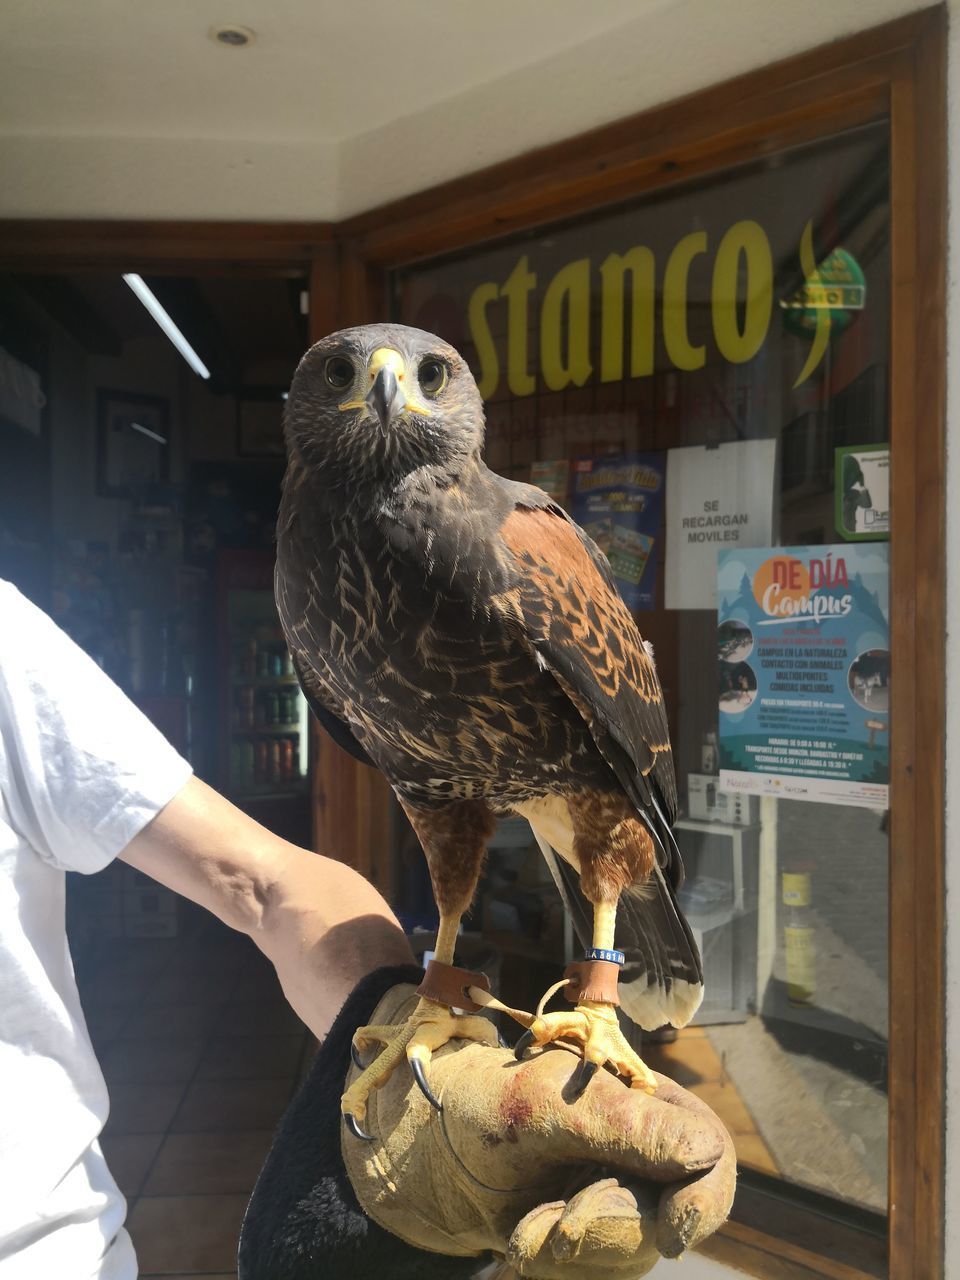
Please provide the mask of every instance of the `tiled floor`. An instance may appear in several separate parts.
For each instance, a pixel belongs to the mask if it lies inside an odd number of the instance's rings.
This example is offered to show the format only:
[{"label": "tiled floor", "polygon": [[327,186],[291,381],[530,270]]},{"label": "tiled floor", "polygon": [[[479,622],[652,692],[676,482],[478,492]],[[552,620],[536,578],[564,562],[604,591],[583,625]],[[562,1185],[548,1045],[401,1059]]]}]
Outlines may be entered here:
[{"label": "tiled floor", "polygon": [[111,1113],[101,1142],[110,1166],[128,1200],[128,1227],[137,1251],[142,1277],[175,1277],[180,1280],[234,1280],[240,1222],[276,1124],[291,1097],[316,1045],[284,1000],[271,967],[250,941],[187,909],[182,913],[181,936],[173,939],[129,940],[100,944],[95,953],[78,958],[78,979],[90,1029],[111,1094]]}]

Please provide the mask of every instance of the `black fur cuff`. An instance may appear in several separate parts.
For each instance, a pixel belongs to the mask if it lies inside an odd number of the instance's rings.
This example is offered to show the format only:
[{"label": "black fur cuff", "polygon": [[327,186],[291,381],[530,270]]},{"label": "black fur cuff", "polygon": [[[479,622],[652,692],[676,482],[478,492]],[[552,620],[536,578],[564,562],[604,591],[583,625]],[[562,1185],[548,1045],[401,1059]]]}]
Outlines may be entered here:
[{"label": "black fur cuff", "polygon": [[393,1280],[469,1280],[491,1259],[447,1257],[415,1249],[368,1218],[360,1207],[346,1173],[340,1151],[340,1100],[349,1063],[350,1042],[357,1027],[365,1024],[378,1003],[393,986],[403,983],[419,985],[424,970],[411,965],[382,968],[367,976],[352,992],[319,1050],[309,1075],[284,1115],[254,1189],[242,1226],[239,1250],[239,1280]]}]

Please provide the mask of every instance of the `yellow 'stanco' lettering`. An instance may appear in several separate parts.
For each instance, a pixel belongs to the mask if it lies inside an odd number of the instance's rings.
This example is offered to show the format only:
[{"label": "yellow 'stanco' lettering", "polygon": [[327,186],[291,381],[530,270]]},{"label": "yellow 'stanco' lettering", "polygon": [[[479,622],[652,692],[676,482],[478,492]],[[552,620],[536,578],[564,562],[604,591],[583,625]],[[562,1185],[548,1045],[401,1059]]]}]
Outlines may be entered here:
[{"label": "yellow 'stanco' lettering", "polygon": [[653,252],[645,246],[638,246],[623,255],[611,253],[600,266],[602,287],[601,340],[601,379],[604,383],[623,379],[624,319],[625,275],[631,272],[632,296],[630,339],[630,377],[650,376],[654,370],[654,350],[655,264]]},{"label": "yellow 'stanco' lettering", "polygon": [[668,356],[676,368],[686,371],[693,371],[704,366],[706,359],[705,345],[695,347],[690,344],[687,323],[687,289],[690,266],[693,258],[707,251],[707,237],[705,232],[699,231],[685,236],[674,248],[666,264],[663,288],[663,334]]},{"label": "yellow 'stanco' lettering", "polygon": [[501,289],[501,294],[508,299],[508,385],[512,395],[521,396],[532,394],[536,388],[536,378],[528,370],[528,305],[530,292],[536,287],[537,276],[528,270],[528,259],[523,255]]},{"label": "yellow 'stanco' lettering", "polygon": [[[773,307],[773,261],[768,237],[756,220],[741,220],[730,226],[718,244],[713,262],[710,300],[713,336],[717,351],[726,361],[737,364],[752,360],[768,336]],[[651,376],[655,367],[656,319],[656,263],[652,249],[637,245],[622,254],[611,252],[599,265],[601,295],[599,346],[601,382]],[[537,373],[530,368],[531,295],[537,289],[537,277],[524,254],[502,284],[486,281],[473,290],[468,303],[469,330],[479,364],[478,385],[483,399],[490,399],[500,383],[500,360],[488,309],[499,301],[506,300],[506,355],[508,391],[515,397],[529,396],[537,390]],[[562,267],[550,280],[543,295],[539,315],[539,372],[544,386],[553,392],[585,384],[591,376],[591,260],[583,257]],[[690,277],[693,260],[709,251],[706,231],[695,231],[680,239],[668,256],[663,273],[661,324],[664,346],[672,367],[686,371],[701,369],[706,364],[706,345],[692,343],[689,335]],[[822,356],[829,331],[829,316],[822,336],[820,331],[798,384],[808,377]],[[805,274],[808,280],[815,267],[809,225],[800,251]],[[625,370],[625,350],[629,351],[629,375]],[[627,317],[627,276],[630,300]]]},{"label": "yellow 'stanco' lettering", "polygon": [[500,370],[496,347],[486,315],[488,305],[497,299],[500,291],[496,283],[484,283],[474,290],[469,300],[468,309],[469,328],[479,361],[478,389],[484,401],[494,394],[499,381]]},{"label": "yellow 'stanco' lettering", "polygon": [[[772,308],[773,263],[769,243],[763,230],[756,221],[744,220],[731,226],[720,242],[715,258],[711,294],[714,338],[721,355],[731,363],[744,363],[757,354],[767,335]],[[739,265],[742,254],[745,265],[746,296],[743,329],[739,327],[737,313]]]},{"label": "yellow 'stanco' lettering", "polygon": [[[562,390],[571,383],[581,387],[590,376],[592,369],[589,357],[590,288],[590,259],[584,258],[570,264],[558,272],[550,282],[543,299],[540,328],[541,372],[549,390]],[[566,300],[567,359],[564,363],[563,314]]]}]

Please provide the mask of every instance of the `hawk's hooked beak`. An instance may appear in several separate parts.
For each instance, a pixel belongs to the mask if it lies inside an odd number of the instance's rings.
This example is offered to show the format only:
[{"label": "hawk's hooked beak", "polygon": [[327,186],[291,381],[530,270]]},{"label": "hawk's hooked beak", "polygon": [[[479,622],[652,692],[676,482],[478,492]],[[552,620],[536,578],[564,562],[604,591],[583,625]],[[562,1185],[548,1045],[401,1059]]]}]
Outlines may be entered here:
[{"label": "hawk's hooked beak", "polygon": [[338,406],[341,411],[365,408],[369,414],[377,420],[382,434],[386,435],[391,424],[406,411],[426,416],[432,411],[416,395],[416,374],[410,375],[403,356],[393,348],[379,348],[371,356],[367,365],[366,373],[369,389],[363,399],[353,399],[343,402]]},{"label": "hawk's hooked beak", "polygon": [[[375,352],[368,366],[368,375],[373,380],[364,402],[378,419],[381,431],[385,434],[393,421],[406,407],[407,401],[403,386],[405,375],[403,360],[397,352],[382,350]],[[399,364],[399,375],[396,369]],[[381,359],[377,357],[393,357]]]},{"label": "hawk's hooked beak", "polygon": [[407,398],[403,393],[403,389],[392,369],[381,369],[374,379],[374,384],[366,394],[366,404],[379,420],[381,431],[386,435],[390,424],[406,407]]}]

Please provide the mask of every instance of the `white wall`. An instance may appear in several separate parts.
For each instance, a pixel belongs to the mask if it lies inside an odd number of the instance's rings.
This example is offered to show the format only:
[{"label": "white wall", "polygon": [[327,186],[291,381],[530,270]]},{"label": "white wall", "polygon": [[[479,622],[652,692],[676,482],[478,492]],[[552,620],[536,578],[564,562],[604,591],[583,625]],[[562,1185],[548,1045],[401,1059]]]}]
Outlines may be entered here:
[{"label": "white wall", "polygon": [[282,221],[331,219],[336,212],[337,147],[326,142],[240,141],[235,139],[171,138],[0,136],[0,217],[205,219]]}]

